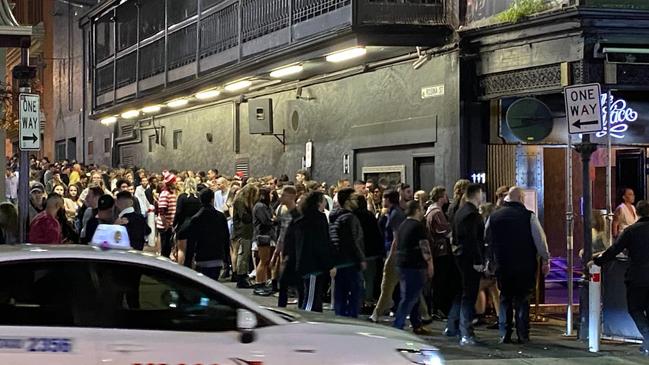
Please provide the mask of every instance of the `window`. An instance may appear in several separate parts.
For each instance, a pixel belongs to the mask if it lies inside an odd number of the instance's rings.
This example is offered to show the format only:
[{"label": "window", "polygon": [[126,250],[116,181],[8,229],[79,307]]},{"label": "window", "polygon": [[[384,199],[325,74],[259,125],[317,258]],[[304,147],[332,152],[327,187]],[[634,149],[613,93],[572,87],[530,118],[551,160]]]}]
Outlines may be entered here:
[{"label": "window", "polygon": [[164,1],[156,0],[142,0],[140,10],[140,39],[146,39],[164,30],[165,22],[165,16]]},{"label": "window", "polygon": [[90,156],[94,154],[94,142],[89,140],[87,150],[87,154]]},{"label": "window", "polygon": [[224,1],[225,0],[202,0],[201,7],[202,5],[202,10],[203,10],[207,9]]},{"label": "window", "polygon": [[171,25],[179,23],[197,14],[197,0],[176,0],[167,2],[168,12],[168,24]]},{"label": "window", "polygon": [[64,140],[60,140],[55,142],[55,159],[56,161],[60,161],[66,158],[66,141]]},{"label": "window", "polygon": [[105,153],[109,153],[111,151],[112,147],[111,138],[105,138],[104,141],[104,151]]},{"label": "window", "polygon": [[99,307],[100,303],[88,269],[88,264],[81,261],[33,261],[4,264],[0,265],[0,277],[9,278],[0,288],[0,325],[38,326],[77,326],[84,322],[90,324],[95,316],[92,309]]},{"label": "window", "polygon": [[119,6],[116,11],[117,41],[117,50],[120,51],[125,49],[133,45],[137,42],[137,17],[138,11],[136,2],[130,1]]},{"label": "window", "polygon": [[239,304],[224,296],[188,279],[157,269],[114,262],[100,262],[95,265],[98,282],[102,296],[104,313],[97,313],[97,317],[108,318],[115,322],[107,324],[114,328],[152,330],[184,331],[199,332],[232,331],[236,330],[237,309],[242,307]]},{"label": "window", "polygon": [[97,63],[111,56],[114,52],[114,43],[115,37],[114,33],[113,22],[111,21],[112,13],[108,13],[98,20],[95,26],[95,55]]},{"label": "window", "polygon": [[153,152],[154,146],[156,143],[156,135],[150,135],[148,139],[148,152],[151,153]]},{"label": "window", "polygon": [[182,145],[182,132],[181,130],[177,130],[173,132],[173,149],[176,150]]}]

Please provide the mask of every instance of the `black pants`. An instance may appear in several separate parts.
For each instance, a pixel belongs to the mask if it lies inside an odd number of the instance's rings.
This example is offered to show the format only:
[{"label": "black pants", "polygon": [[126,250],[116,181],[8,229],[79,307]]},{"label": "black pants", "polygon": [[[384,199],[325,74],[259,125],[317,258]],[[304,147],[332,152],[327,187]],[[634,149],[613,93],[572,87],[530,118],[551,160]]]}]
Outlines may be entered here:
[{"label": "black pants", "polygon": [[473,261],[472,257],[456,256],[456,262],[460,275],[462,292],[455,297],[449,313],[447,325],[449,332],[453,333],[460,332],[461,336],[466,337],[470,337],[474,336],[474,331],[472,322],[475,317],[475,305],[478,297],[481,274],[473,268]]},{"label": "black pants", "polygon": [[196,270],[197,271],[210,278],[216,281],[218,281],[222,268],[223,267],[197,267]]},{"label": "black pants", "polygon": [[166,230],[161,230],[159,234],[160,234],[161,250],[161,255],[168,258],[170,257],[173,245],[172,240],[173,232],[171,228],[170,228]]},{"label": "black pants", "polygon": [[457,294],[461,292],[460,275],[452,255],[434,257],[434,275],[432,285],[432,303],[431,314],[440,311],[448,316],[453,301]]},{"label": "black pants", "polygon": [[511,336],[513,329],[513,319],[516,318],[516,331],[519,339],[529,339],[530,323],[529,317],[530,305],[530,300],[535,284],[535,273],[513,273],[505,275],[499,275],[497,279],[500,292],[500,309],[499,326],[500,336]]},{"label": "black pants", "polygon": [[306,311],[319,312],[323,312],[323,299],[325,294],[327,281],[327,274],[322,273],[320,274],[314,274],[306,276],[303,280],[304,284],[302,305],[300,308]]},{"label": "black pants", "polygon": [[304,286],[297,273],[291,272],[290,273],[285,271],[281,273],[278,283],[279,287],[278,307],[282,308],[286,308],[288,304],[288,298],[289,288],[293,287],[297,288],[298,296],[298,308],[302,309],[303,305],[304,291]]},{"label": "black pants", "polygon": [[642,335],[644,339],[644,346],[646,349],[649,344],[649,287],[640,287],[629,285],[627,285],[627,300],[628,310],[630,315],[634,321],[639,331]]}]

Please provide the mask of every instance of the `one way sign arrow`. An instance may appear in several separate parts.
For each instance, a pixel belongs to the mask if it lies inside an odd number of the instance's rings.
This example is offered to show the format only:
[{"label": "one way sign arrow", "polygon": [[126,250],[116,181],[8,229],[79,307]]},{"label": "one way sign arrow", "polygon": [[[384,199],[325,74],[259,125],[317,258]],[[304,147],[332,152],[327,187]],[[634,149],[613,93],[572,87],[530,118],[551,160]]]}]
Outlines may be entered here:
[{"label": "one way sign arrow", "polygon": [[32,144],[36,142],[38,140],[38,136],[37,138],[36,134],[32,134],[32,136],[23,136],[22,139],[24,141],[31,141]]},{"label": "one way sign arrow", "polygon": [[596,125],[600,122],[598,120],[586,121],[582,122],[581,120],[576,120],[572,125],[577,128],[581,129],[583,125],[584,126],[592,125]]}]

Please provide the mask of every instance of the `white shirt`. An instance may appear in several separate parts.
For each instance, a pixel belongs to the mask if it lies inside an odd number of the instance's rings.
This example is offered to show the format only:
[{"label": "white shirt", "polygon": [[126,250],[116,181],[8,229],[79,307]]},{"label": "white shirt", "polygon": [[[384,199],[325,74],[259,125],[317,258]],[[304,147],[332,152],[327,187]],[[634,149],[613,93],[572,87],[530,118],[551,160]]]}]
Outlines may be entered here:
[{"label": "white shirt", "polygon": [[7,177],[6,178],[6,198],[11,199],[17,199],[18,197],[19,172],[14,172],[11,176]]},{"label": "white shirt", "polygon": [[223,213],[225,209],[225,205],[227,201],[229,191],[225,191],[217,190],[214,194],[214,205],[215,209]]}]

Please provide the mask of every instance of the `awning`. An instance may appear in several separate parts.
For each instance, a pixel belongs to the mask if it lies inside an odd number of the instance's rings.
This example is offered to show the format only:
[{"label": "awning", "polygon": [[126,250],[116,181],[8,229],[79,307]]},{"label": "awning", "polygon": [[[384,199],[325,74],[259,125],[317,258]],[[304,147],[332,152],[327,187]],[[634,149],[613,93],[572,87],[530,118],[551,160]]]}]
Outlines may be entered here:
[{"label": "awning", "polygon": [[0,0],[0,47],[15,47],[26,48],[30,47],[31,42],[32,30],[32,26],[23,26],[19,25],[12,12],[11,7],[7,0]]}]

